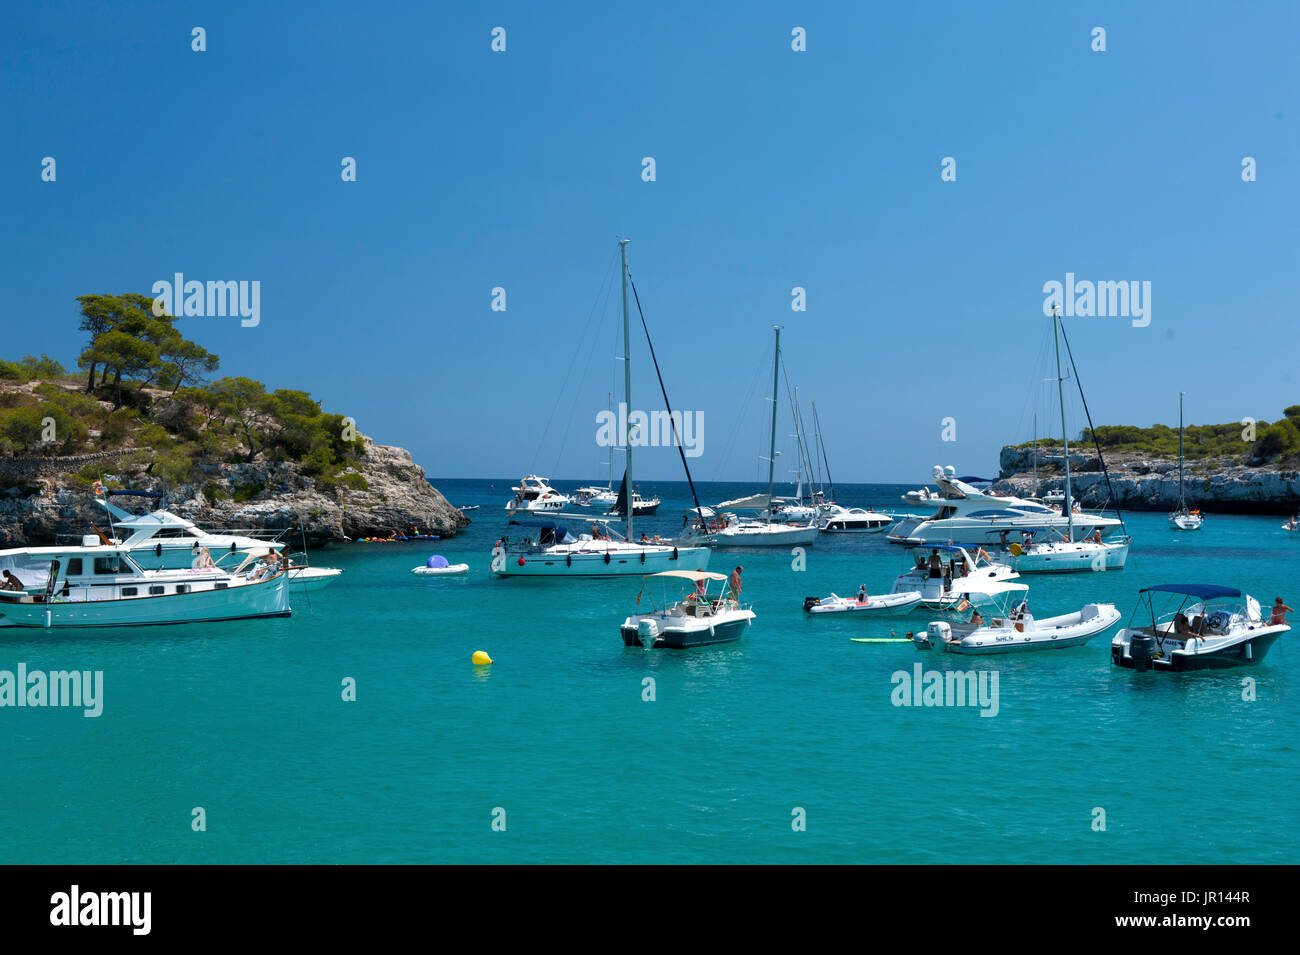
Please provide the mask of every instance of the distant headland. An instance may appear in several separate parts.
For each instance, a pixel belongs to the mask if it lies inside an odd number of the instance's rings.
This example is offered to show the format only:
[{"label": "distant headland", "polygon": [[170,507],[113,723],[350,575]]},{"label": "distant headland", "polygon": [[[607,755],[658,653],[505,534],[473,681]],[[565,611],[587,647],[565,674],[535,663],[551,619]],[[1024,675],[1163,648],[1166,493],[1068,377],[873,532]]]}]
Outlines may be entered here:
[{"label": "distant headland", "polygon": [[[1190,506],[1221,513],[1294,514],[1300,507],[1300,405],[1288,406],[1279,421],[1246,421],[1211,425],[1190,425],[1184,428],[1184,493]],[[1085,430],[1078,440],[1071,439],[1070,464],[1072,491],[1083,506],[1097,508],[1109,503],[1128,510],[1169,510],[1178,503],[1178,429],[1158,424],[1149,428],[1130,426],[1105,426],[1096,428],[1096,438],[1110,472],[1113,501],[1102,470],[1091,430]],[[1000,473],[994,491],[1028,495],[1033,489],[1033,468],[1037,460],[1039,493],[1063,487],[1064,455],[1061,442],[1003,446],[1000,455]]]}]

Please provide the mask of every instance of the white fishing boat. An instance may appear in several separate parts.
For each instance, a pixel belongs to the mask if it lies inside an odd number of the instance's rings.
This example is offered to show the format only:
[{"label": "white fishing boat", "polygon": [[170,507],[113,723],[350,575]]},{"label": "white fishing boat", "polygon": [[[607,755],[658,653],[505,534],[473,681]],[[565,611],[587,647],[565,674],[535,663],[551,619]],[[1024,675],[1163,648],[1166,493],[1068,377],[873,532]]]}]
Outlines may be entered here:
[{"label": "white fishing boat", "polygon": [[[607,519],[560,513],[552,520],[527,521],[511,520],[507,532],[493,546],[490,568],[492,575],[504,577],[597,577],[652,573],[673,570],[706,571],[711,554],[706,542],[680,542],[635,535],[636,507],[625,518],[627,533],[619,534]],[[627,264],[627,239],[620,240],[622,274],[624,399],[628,408],[633,407],[631,393],[631,341],[628,292],[631,279]],[[632,488],[633,445],[627,434],[619,436],[626,453],[623,488]],[[588,524],[588,530],[575,534],[568,524]],[[691,478],[682,453],[682,459],[689,483]],[[515,527],[521,534],[512,534]]]},{"label": "white fishing boat", "polygon": [[846,508],[836,504],[827,504],[821,513],[819,529],[822,533],[881,533],[895,523],[895,518],[888,514],[870,509],[856,508]]},{"label": "white fishing boat", "polygon": [[979,478],[959,479],[952,466],[944,467],[936,465],[932,470],[932,476],[939,489],[937,493],[924,489],[905,494],[902,500],[914,507],[929,504],[937,509],[927,516],[909,517],[899,521],[887,534],[891,542],[914,545],[943,543],[997,545],[1004,539],[1004,533],[1014,539],[1024,532],[1065,534],[1072,523],[1076,533],[1089,536],[1099,528],[1105,533],[1122,524],[1120,520],[1102,515],[1076,512],[1066,515],[1044,504],[1011,495],[999,495],[979,490],[970,481],[983,482]]},{"label": "white fishing boat", "polygon": [[954,545],[936,545],[932,547],[913,549],[913,565],[897,577],[892,590],[894,594],[920,593],[924,607],[931,609],[947,609],[966,599],[973,603],[982,604],[998,593],[1002,584],[1019,578],[1017,572],[1008,565],[996,562],[980,548],[973,556],[962,547]]},{"label": "white fishing boat", "polygon": [[1179,445],[1179,499],[1178,506],[1169,516],[1170,523],[1173,528],[1183,530],[1197,530],[1202,526],[1204,519],[1199,509],[1191,509],[1187,504],[1184,493],[1184,441],[1183,402],[1184,392],[1180,392]]},{"label": "white fishing boat", "polygon": [[262,562],[257,553],[245,554],[242,563],[232,570],[216,568],[145,570],[122,547],[97,545],[93,536],[82,547],[27,547],[0,551],[0,569],[8,570],[23,584],[23,591],[0,591],[0,626],[52,629],[57,628],[106,627],[194,623],[290,615],[288,575]]},{"label": "white fishing boat", "polygon": [[1029,610],[1027,598],[1028,586],[1021,583],[1006,582],[992,596],[992,607],[986,620],[980,609],[972,606],[970,619],[963,623],[956,620],[931,622],[925,630],[917,632],[913,638],[917,649],[939,648],[951,653],[981,655],[1068,648],[1082,645],[1120,620],[1121,614],[1111,603],[1088,603],[1078,612],[1037,619]]},{"label": "white fishing boat", "polygon": [[868,595],[863,587],[854,597],[841,597],[833,593],[827,597],[806,597],[804,603],[804,610],[811,614],[848,613],[863,615],[902,615],[920,606],[923,598],[920,592],[904,592],[879,595]]},{"label": "white fishing boat", "polygon": [[726,574],[675,570],[647,575],[637,599],[638,609],[647,585],[653,582],[676,583],[688,582],[692,585],[688,593],[675,599],[662,602],[658,608],[645,612],[636,612],[626,618],[620,628],[624,644],[629,647],[679,649],[738,641],[756,617],[750,607],[741,605],[727,593],[711,598],[707,591],[710,582],[727,581]]},{"label": "white fishing boat", "polygon": [[[1276,622],[1263,620],[1259,601],[1235,588],[1200,584],[1164,584],[1142,589],[1139,593],[1145,598],[1147,613],[1142,614],[1142,599],[1133,617],[1149,619],[1150,625],[1134,625],[1134,620],[1112,639],[1111,660],[1114,665],[1129,669],[1177,672],[1250,666],[1262,661],[1273,643],[1290,630],[1283,612]],[[1172,594],[1160,612],[1156,610],[1154,594]]]},{"label": "white fishing boat", "polygon": [[516,494],[505,506],[506,510],[512,513],[519,511],[559,511],[570,503],[570,498],[551,487],[545,478],[532,474],[526,474],[521,480],[519,485],[511,488]]}]

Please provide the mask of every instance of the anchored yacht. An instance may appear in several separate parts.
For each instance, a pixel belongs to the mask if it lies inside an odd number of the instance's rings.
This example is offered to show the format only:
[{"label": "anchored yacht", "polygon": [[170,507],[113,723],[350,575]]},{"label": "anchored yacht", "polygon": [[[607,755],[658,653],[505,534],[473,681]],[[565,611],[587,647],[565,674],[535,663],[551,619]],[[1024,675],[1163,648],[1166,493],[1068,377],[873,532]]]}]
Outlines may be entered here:
[{"label": "anchored yacht", "polygon": [[515,497],[504,506],[507,511],[560,511],[570,502],[570,498],[552,488],[545,478],[528,473],[521,480],[519,486],[512,487]]},{"label": "anchored yacht", "polygon": [[[236,558],[251,553],[285,552],[286,546],[282,541],[262,539],[235,533],[205,532],[193,522],[161,508],[141,515],[135,515],[113,504],[106,498],[116,493],[97,484],[94,498],[108,513],[110,535],[97,535],[99,544],[116,547],[130,554],[142,567],[153,570],[198,568],[209,555],[215,564],[232,566],[239,562]],[[343,573],[342,569],[314,567],[290,563],[288,567],[289,581],[296,591],[315,591],[327,586]],[[133,496],[156,496],[155,492],[132,491]]]},{"label": "anchored yacht", "polygon": [[1084,512],[1064,515],[1050,507],[1025,498],[998,495],[978,489],[963,479],[956,477],[954,468],[935,465],[931,473],[940,492],[920,491],[909,492],[903,499],[910,505],[928,504],[938,507],[930,516],[915,517],[902,520],[889,531],[888,540],[897,543],[916,545],[947,543],[962,544],[1004,545],[1022,534],[1055,531],[1060,538],[1066,536],[1072,521],[1075,533],[1087,536],[1099,529],[1105,533],[1122,523],[1118,519]]},{"label": "anchored yacht", "polygon": [[[1112,638],[1111,658],[1113,665],[1142,671],[1183,671],[1227,668],[1257,664],[1263,659],[1275,641],[1290,630],[1282,614],[1275,614],[1268,623],[1263,620],[1258,600],[1234,588],[1208,584],[1164,584],[1141,589],[1150,625],[1134,625],[1135,621]],[[1160,614],[1155,607],[1154,594],[1172,594]]]},{"label": "anchored yacht", "polygon": [[95,537],[88,537],[82,547],[27,547],[0,551],[0,566],[20,581],[22,591],[0,590],[0,626],[38,628],[104,627],[191,623],[290,615],[288,578],[278,565],[259,561],[257,552],[244,554],[243,562],[231,571],[213,566],[203,568],[146,570],[122,547],[97,545]]}]

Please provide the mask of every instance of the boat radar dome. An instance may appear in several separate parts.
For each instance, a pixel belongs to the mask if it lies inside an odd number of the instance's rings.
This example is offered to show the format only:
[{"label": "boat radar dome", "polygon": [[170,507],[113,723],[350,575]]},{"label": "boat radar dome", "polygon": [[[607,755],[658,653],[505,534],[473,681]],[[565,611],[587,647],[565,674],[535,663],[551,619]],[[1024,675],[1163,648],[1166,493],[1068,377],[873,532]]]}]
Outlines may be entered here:
[{"label": "boat radar dome", "polygon": [[426,562],[426,567],[431,568],[445,568],[449,566],[449,563],[446,558],[440,555],[433,555],[428,558]]},{"label": "boat radar dome", "polygon": [[932,476],[935,480],[939,480],[943,477],[944,471],[943,467],[939,465],[932,466]]}]

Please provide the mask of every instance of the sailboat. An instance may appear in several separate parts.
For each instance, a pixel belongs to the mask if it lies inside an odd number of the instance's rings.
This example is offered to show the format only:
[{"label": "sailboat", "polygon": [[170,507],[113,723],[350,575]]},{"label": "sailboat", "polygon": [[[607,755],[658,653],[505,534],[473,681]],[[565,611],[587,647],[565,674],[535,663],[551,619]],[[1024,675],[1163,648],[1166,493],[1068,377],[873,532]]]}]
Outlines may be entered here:
[{"label": "sailboat", "polygon": [[1018,573],[1118,570],[1124,568],[1131,541],[1126,535],[1103,540],[1100,527],[1096,528],[1092,536],[1082,540],[1075,540],[1075,514],[1071,492],[1069,444],[1065,413],[1063,375],[1060,350],[1060,312],[1053,310],[1053,335],[1055,348],[1064,456],[1064,478],[1062,512],[1066,518],[1066,537],[1060,540],[1013,542],[1006,548],[1013,559],[1009,561]]},{"label": "sailboat", "polygon": [[[778,398],[777,393],[780,364],[780,326],[775,326],[775,354],[771,400],[772,412],[768,464],[768,489],[766,495],[760,494],[721,503],[714,509],[697,507],[687,512],[684,531],[688,538],[712,540],[717,547],[776,547],[813,545],[819,531],[815,524],[780,523],[773,520],[773,492]],[[760,510],[764,512],[764,520],[738,518],[734,510]]]},{"label": "sailboat", "polygon": [[1180,392],[1179,447],[1179,501],[1178,508],[1169,515],[1170,523],[1174,528],[1184,530],[1195,530],[1201,528],[1203,521],[1203,517],[1200,511],[1189,509],[1184,496],[1184,451],[1183,428],[1183,402],[1184,392]]},{"label": "sailboat", "polygon": [[[611,442],[609,447],[607,464],[608,470],[607,483],[604,487],[593,485],[581,487],[574,492],[573,503],[585,507],[595,505],[608,508],[616,503],[617,497],[612,484],[614,446]],[[612,392],[609,396],[609,407],[612,416],[613,411]]]},{"label": "sailboat", "polygon": [[[711,554],[710,547],[654,538],[644,534],[639,541],[635,536],[636,507],[632,507],[626,517],[626,535],[617,533],[610,520],[558,512],[544,520],[511,521],[507,532],[493,546],[490,569],[495,576],[543,577],[598,577],[653,574],[669,571],[706,571]],[[624,399],[631,409],[631,341],[628,297],[630,278],[627,261],[627,238],[620,240],[624,353]],[[624,485],[630,488],[633,471],[633,448],[628,434],[621,436],[626,455]],[[687,466],[686,475],[694,494],[694,486]],[[684,468],[686,456],[679,446]],[[588,524],[588,531],[580,531],[583,523]],[[579,534],[570,530],[577,525]]]}]

